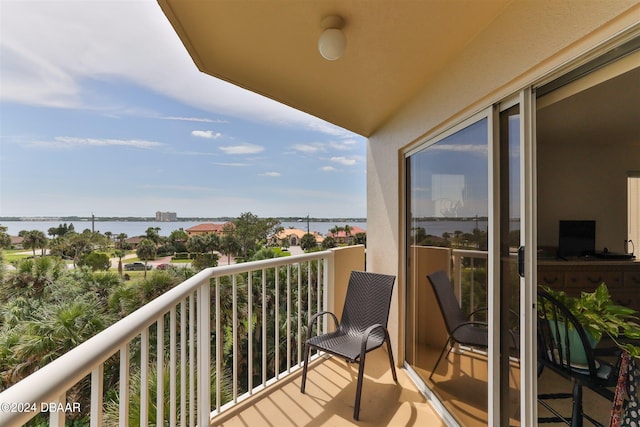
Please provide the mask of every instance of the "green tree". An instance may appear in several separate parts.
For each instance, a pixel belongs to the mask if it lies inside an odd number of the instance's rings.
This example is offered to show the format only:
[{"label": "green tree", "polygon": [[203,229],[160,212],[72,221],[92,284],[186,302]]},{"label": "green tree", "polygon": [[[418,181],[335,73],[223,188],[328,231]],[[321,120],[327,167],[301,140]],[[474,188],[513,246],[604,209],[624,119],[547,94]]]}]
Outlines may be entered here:
[{"label": "green tree", "polygon": [[89,229],[80,234],[75,232],[70,232],[66,233],[63,239],[64,242],[63,249],[65,255],[73,259],[73,266],[75,267],[83,255],[90,253],[93,249],[93,234]]},{"label": "green tree", "polygon": [[354,236],[354,244],[358,245],[363,244],[361,245],[366,245],[366,233],[360,232]]},{"label": "green tree", "polygon": [[316,239],[314,235],[309,233],[305,233],[301,239],[301,243],[300,244],[302,249],[306,251],[309,250],[314,249],[317,247],[317,243]]},{"label": "green tree", "polygon": [[122,259],[125,255],[126,254],[124,250],[120,249],[116,249],[113,254],[112,256],[117,257],[118,259],[118,272],[121,277],[122,275],[123,270]]},{"label": "green tree", "polygon": [[24,230],[20,232],[20,236],[23,237],[23,247],[27,249],[32,249],[34,258],[36,254],[36,249],[41,249],[44,256],[44,250],[47,246],[48,240],[43,232],[39,230],[34,230],[26,231]]},{"label": "green tree", "polygon": [[82,256],[78,264],[80,266],[86,266],[95,271],[102,270],[107,271],[111,267],[111,263],[110,259],[107,254],[96,252],[92,252]]},{"label": "green tree", "polygon": [[219,250],[220,245],[221,243],[221,239],[219,235],[215,233],[211,233],[206,235],[205,236],[205,251],[209,253],[210,255],[214,255],[217,250]]},{"label": "green tree", "polygon": [[322,245],[323,249],[328,249],[333,248],[337,246],[336,240],[331,236],[328,236],[323,240]]},{"label": "green tree", "polygon": [[145,233],[147,239],[151,240],[152,241],[157,245],[161,243],[162,239],[160,235],[159,234],[160,228],[158,227],[148,227]]},{"label": "green tree", "polygon": [[67,232],[74,231],[74,227],[72,223],[68,226],[65,222],[64,224],[60,224],[56,227],[52,227],[48,229],[48,235],[52,237],[52,238],[64,236]]},{"label": "green tree", "polygon": [[343,227],[344,232],[345,230],[346,242],[348,245],[352,243],[351,240],[351,230],[352,228],[348,224]]},{"label": "green tree", "polygon": [[174,252],[186,252],[186,243],[189,238],[188,234],[181,228],[173,231],[169,234],[168,240],[172,247]]},{"label": "green tree", "polygon": [[106,248],[108,249],[111,245],[111,244],[113,237],[113,233],[109,231],[108,231],[104,233],[104,237],[106,238]]},{"label": "green tree", "polygon": [[254,252],[267,243],[269,237],[280,224],[278,220],[271,218],[262,219],[249,212],[242,214],[232,222],[235,224],[235,235],[240,247],[240,255],[244,258],[251,257]]},{"label": "green tree", "polygon": [[230,257],[237,255],[240,251],[240,244],[235,235],[235,227],[231,224],[226,224],[223,228],[222,236],[221,236],[219,245],[219,249],[222,254],[227,256],[227,263],[230,264]]},{"label": "green tree", "polygon": [[7,248],[11,247],[11,239],[7,232],[7,227],[5,226],[1,226],[0,224],[0,249]]},{"label": "green tree", "polygon": [[119,233],[117,237],[116,238],[116,248],[124,250],[124,249],[128,249],[126,247],[126,240],[128,237],[129,236],[125,233]]},{"label": "green tree", "polygon": [[193,235],[187,240],[186,247],[189,252],[198,254],[207,252],[207,242],[205,236],[201,235]]},{"label": "green tree", "polygon": [[147,274],[147,261],[150,260],[155,259],[157,251],[156,243],[149,239],[143,239],[138,245],[136,252],[138,258],[144,261],[145,267],[144,277],[146,278]]}]

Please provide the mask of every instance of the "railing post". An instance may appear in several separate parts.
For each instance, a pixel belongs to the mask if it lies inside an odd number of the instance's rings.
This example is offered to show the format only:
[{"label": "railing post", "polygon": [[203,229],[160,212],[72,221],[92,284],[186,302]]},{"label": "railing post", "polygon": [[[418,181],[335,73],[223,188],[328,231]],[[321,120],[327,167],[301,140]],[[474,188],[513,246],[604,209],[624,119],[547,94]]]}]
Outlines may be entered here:
[{"label": "railing post", "polygon": [[91,378],[91,396],[90,419],[90,427],[102,427],[103,411],[103,388],[104,368],[104,364],[100,364],[97,368],[92,371]]},{"label": "railing post", "polygon": [[145,327],[141,334],[140,380],[140,425],[144,426],[148,425],[149,394],[149,331],[148,327]]},{"label": "railing post", "polygon": [[[49,404],[49,427],[65,427],[65,410],[57,410],[60,406],[64,406],[66,403],[66,393],[65,393]],[[55,404],[55,408],[50,407]],[[53,411],[50,409],[54,409]]]},{"label": "railing post", "polygon": [[210,361],[210,284],[208,280],[207,282],[198,288],[198,317],[199,321],[197,334],[198,374],[197,388],[198,390],[198,420],[197,424],[200,426],[208,426],[210,422],[211,405],[210,398],[211,400],[210,380],[211,376]]},{"label": "railing post", "polygon": [[222,379],[220,374],[222,370],[222,350],[223,346],[221,330],[221,304],[220,300],[221,296],[220,287],[220,278],[215,278],[215,311],[214,315],[215,319],[215,349],[216,353],[215,358],[215,368],[216,380],[215,384],[216,394],[216,410],[219,412],[222,404],[221,399],[221,383]]},{"label": "railing post", "polygon": [[[322,279],[323,299],[323,307],[319,308],[319,311],[326,310],[330,311],[335,312],[333,308],[329,309],[329,301],[333,301],[334,293],[332,288],[331,295],[331,299],[329,293],[329,258],[325,257],[322,261],[323,271]],[[323,316],[323,332],[327,333],[329,324],[328,321],[328,316]],[[320,260],[317,262],[319,263],[318,267],[320,267]],[[335,325],[332,324],[332,330]]]},{"label": "railing post", "polygon": [[119,387],[119,427],[126,427],[129,423],[129,379],[130,381],[129,372],[129,344],[127,343],[120,349],[120,369],[119,378],[120,382]]}]

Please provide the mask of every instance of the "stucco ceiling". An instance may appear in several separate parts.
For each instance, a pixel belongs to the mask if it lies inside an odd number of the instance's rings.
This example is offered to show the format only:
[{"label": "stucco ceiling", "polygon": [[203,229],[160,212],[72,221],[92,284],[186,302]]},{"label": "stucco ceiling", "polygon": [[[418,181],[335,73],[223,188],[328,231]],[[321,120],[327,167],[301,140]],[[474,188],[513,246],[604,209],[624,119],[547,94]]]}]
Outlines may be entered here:
[{"label": "stucco ceiling", "polygon": [[[389,118],[501,13],[512,0],[321,0],[220,0],[212,1],[190,0],[157,0],[199,69],[204,72],[278,101],[365,136],[369,136]],[[335,14],[344,17],[347,46],[343,57],[335,61],[326,61],[318,52],[317,43],[322,30],[320,23],[324,16]]]}]

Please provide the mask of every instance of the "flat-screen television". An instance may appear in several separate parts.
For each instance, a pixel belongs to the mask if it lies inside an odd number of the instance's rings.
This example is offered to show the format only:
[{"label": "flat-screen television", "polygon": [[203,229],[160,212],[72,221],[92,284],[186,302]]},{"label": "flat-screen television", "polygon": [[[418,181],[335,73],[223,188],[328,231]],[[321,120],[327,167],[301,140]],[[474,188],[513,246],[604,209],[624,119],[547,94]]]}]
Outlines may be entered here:
[{"label": "flat-screen television", "polygon": [[595,252],[595,242],[596,220],[559,220],[559,230],[558,257],[567,257],[593,255]]}]

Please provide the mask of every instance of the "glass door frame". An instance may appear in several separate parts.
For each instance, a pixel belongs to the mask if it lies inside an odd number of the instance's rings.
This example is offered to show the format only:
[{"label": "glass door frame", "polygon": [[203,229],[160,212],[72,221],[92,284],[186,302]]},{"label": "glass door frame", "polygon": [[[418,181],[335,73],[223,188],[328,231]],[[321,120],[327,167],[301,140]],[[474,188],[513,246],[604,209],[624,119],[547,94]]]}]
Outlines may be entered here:
[{"label": "glass door frame", "polygon": [[522,426],[537,425],[537,376],[535,304],[536,300],[536,253],[537,249],[536,226],[536,197],[535,116],[535,99],[530,88],[525,88],[516,95],[496,104],[492,114],[493,134],[490,143],[492,154],[489,167],[490,175],[490,214],[492,231],[489,236],[489,320],[489,380],[488,425],[497,427],[501,426],[501,418],[502,404],[500,381],[500,291],[501,275],[500,260],[500,229],[501,225],[500,210],[501,197],[500,192],[500,113],[519,104],[520,113],[520,242],[524,249],[524,277],[520,278],[520,421]]}]

